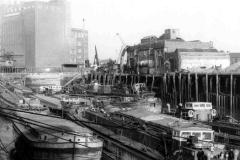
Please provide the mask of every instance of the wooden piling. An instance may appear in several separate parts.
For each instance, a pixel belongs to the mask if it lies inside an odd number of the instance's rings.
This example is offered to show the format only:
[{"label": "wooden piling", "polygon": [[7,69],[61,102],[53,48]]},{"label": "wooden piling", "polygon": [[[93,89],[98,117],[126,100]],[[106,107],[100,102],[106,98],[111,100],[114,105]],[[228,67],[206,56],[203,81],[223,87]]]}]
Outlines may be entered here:
[{"label": "wooden piling", "polygon": [[127,73],[126,75],[126,80],[125,84],[127,85],[128,79]]},{"label": "wooden piling", "polygon": [[191,101],[191,77],[189,72],[188,75],[188,98],[187,96],[188,101]]},{"label": "wooden piling", "polygon": [[105,85],[106,79],[106,73],[104,73],[103,78],[103,83],[101,84]]},{"label": "wooden piling", "polygon": [[151,92],[154,86],[155,76],[153,75],[152,83],[151,88]]},{"label": "wooden piling", "polygon": [[234,115],[233,114],[233,109],[232,111],[233,107],[232,104],[233,104],[232,100],[233,102],[233,76],[231,72],[230,79],[230,116]]},{"label": "wooden piling", "polygon": [[218,96],[219,82],[219,77],[217,73],[216,76],[216,107],[218,111],[219,114],[220,112],[219,113],[220,109],[219,111],[219,105],[218,104],[219,102],[218,101],[219,97]]},{"label": "wooden piling", "polygon": [[93,80],[93,72],[91,72],[90,82],[94,81]]},{"label": "wooden piling", "polygon": [[183,102],[182,101],[182,97],[181,88],[182,88],[181,83],[181,73],[179,73],[179,78],[178,76],[179,80],[179,103]]},{"label": "wooden piling", "polygon": [[148,88],[147,84],[148,80],[148,76],[146,74],[145,78],[146,77],[145,83]]},{"label": "wooden piling", "polygon": [[163,95],[167,94],[166,93],[166,73],[164,73],[163,82]]},{"label": "wooden piling", "polygon": [[196,102],[198,102],[198,77],[196,72],[195,75],[195,90],[196,98]]},{"label": "wooden piling", "polygon": [[112,85],[115,85],[115,82],[116,76],[117,75],[113,74],[112,83]]},{"label": "wooden piling", "polygon": [[205,81],[206,85],[205,91],[207,92],[205,92],[206,96],[206,102],[209,102],[208,93],[208,74],[206,72],[206,83]]},{"label": "wooden piling", "polygon": [[134,76],[131,76],[131,86],[133,86],[134,80]]},{"label": "wooden piling", "polygon": [[174,106],[175,104],[174,108],[177,104],[177,94],[176,90],[175,77],[176,76],[174,72],[173,77],[173,89],[174,101]]}]

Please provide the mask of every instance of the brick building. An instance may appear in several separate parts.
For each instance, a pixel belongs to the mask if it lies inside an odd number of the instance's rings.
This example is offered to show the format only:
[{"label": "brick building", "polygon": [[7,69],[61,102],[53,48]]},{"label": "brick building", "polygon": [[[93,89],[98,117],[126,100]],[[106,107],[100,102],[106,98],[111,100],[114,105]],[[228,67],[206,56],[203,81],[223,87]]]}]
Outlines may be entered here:
[{"label": "brick building", "polygon": [[[12,51],[15,55],[14,59],[16,59],[15,66],[28,67],[59,67],[63,64],[76,62],[74,58],[70,57],[72,52],[72,48],[74,48],[73,41],[71,23],[71,12],[70,3],[66,0],[51,0],[53,1],[45,2],[37,1],[25,2],[9,5],[5,5],[4,10],[2,21],[2,47],[5,51]],[[78,48],[75,46],[76,50]]]},{"label": "brick building", "polygon": [[86,61],[89,60],[88,53],[88,31],[80,29],[73,28],[71,29],[72,35],[72,43],[70,51],[70,64],[83,64],[84,60]]},{"label": "brick building", "polygon": [[145,73],[159,73],[168,72],[179,71],[183,69],[188,69],[194,67],[202,67],[207,68],[216,66],[220,66],[224,69],[230,65],[229,53],[219,52],[213,47],[213,42],[202,42],[198,40],[194,41],[184,41],[179,35],[179,30],[175,29],[167,29],[159,38],[155,36],[148,36],[141,39],[141,43],[137,45],[131,46],[127,48],[127,66],[132,69],[136,72]]}]

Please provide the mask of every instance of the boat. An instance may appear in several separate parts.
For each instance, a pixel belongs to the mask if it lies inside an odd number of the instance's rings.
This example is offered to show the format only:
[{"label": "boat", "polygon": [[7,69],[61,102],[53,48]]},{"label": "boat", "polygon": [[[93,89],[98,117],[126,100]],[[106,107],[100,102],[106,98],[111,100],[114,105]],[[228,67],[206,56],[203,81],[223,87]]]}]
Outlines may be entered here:
[{"label": "boat", "polygon": [[[15,134],[17,140],[15,144],[16,148],[17,156],[23,160],[43,160],[41,159],[50,160],[60,160],[58,159],[67,160],[100,160],[103,146],[103,142],[95,136],[93,134],[89,129],[82,127],[68,120],[51,117],[43,117],[39,115],[38,116],[28,113],[16,113],[19,117],[19,122],[13,120],[13,126]],[[24,119],[27,118],[33,120],[46,125],[37,126],[31,123],[27,120]],[[49,128],[49,125],[54,126],[54,127]]]},{"label": "boat", "polygon": [[[23,160],[60,160],[58,159],[67,160],[100,160],[102,155],[103,141],[94,136],[92,131],[88,129],[78,125],[75,123],[59,117],[48,116],[39,110],[35,109],[42,105],[38,105],[39,100],[34,100],[31,98],[27,99],[29,103],[34,102],[32,103],[36,105],[27,105],[22,101],[25,100],[26,102],[26,99],[22,99],[2,86],[1,87],[2,92],[0,97],[0,101],[4,108],[11,109],[11,111],[2,109],[1,115],[11,119],[13,124],[14,134],[16,139],[15,146],[16,150],[17,158]],[[38,114],[33,114],[33,111],[37,111]]]},{"label": "boat", "polygon": [[1,105],[10,109],[14,109],[28,112],[37,113],[47,115],[50,113],[48,108],[40,104],[40,100],[39,100],[35,98],[28,98],[13,92],[12,92],[5,87],[5,86],[1,85],[0,87],[1,89],[0,100]]},{"label": "boat", "polygon": [[109,114],[90,109],[84,112],[84,117],[85,119],[104,125],[110,124],[112,125],[136,129],[135,131],[129,130],[121,130],[121,131],[114,129],[111,130],[117,133],[120,132],[121,135],[139,143],[145,146],[145,150],[151,150],[156,151],[163,155],[167,158],[173,160],[195,160],[204,159],[210,160],[223,159],[230,155],[231,159],[237,160],[239,153],[238,146],[230,145],[223,143],[216,142],[214,138],[215,131],[208,125],[198,122],[198,123],[190,120],[186,120],[168,115],[154,112],[148,109],[142,108],[136,108],[129,110],[122,110]]}]

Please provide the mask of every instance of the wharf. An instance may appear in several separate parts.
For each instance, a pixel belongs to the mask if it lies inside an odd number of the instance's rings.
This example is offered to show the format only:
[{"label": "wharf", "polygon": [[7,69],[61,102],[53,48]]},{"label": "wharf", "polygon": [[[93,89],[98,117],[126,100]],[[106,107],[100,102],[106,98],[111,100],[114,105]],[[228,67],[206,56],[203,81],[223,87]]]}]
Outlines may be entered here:
[{"label": "wharf", "polygon": [[178,103],[193,102],[195,101],[200,102],[212,102],[214,107],[220,115],[229,115],[236,119],[240,120],[240,110],[239,106],[240,102],[240,90],[237,86],[240,82],[240,78],[239,73],[197,73],[173,72],[169,73],[153,74],[139,74],[111,73],[93,72],[88,75],[87,81],[92,82],[93,80],[97,80],[99,84],[108,85],[115,85],[120,81],[124,85],[131,87],[135,83],[145,83],[149,90],[155,92],[157,97],[161,98],[164,103],[170,103],[173,109]]}]

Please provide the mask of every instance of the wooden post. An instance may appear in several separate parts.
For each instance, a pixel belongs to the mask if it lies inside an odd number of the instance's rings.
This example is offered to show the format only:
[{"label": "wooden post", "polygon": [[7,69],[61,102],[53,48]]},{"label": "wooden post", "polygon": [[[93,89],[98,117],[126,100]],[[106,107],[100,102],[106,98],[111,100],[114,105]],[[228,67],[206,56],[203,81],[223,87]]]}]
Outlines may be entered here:
[{"label": "wooden post", "polygon": [[179,103],[183,102],[182,101],[182,97],[181,88],[182,88],[181,83],[181,73],[179,73],[179,89],[178,87],[179,93]]},{"label": "wooden post", "polygon": [[111,74],[108,73],[107,76],[107,85],[110,85],[110,78]]},{"label": "wooden post", "polygon": [[93,72],[91,72],[90,82],[94,81],[93,80]]},{"label": "wooden post", "polygon": [[115,76],[117,75],[113,74],[112,85],[115,85],[115,79],[116,77]]},{"label": "wooden post", "polygon": [[128,77],[126,73],[126,80],[125,84],[127,85]]},{"label": "wooden post", "polygon": [[152,83],[151,88],[151,92],[152,90],[152,89],[154,86],[155,76],[153,75]]},{"label": "wooden post", "polygon": [[230,79],[230,116],[234,115],[233,114],[233,109],[232,111],[233,107],[233,101],[232,103],[233,99],[233,76],[231,72]]},{"label": "wooden post", "polygon": [[121,75],[120,73],[118,80],[121,84],[122,77],[121,79]]},{"label": "wooden post", "polygon": [[94,80],[98,80],[97,77],[98,75],[95,71],[94,76]]},{"label": "wooden post", "polygon": [[146,80],[145,83],[147,87],[148,77],[146,74],[145,78],[146,76]]},{"label": "wooden post", "polygon": [[106,79],[106,73],[104,73],[103,78],[103,85],[105,85]]},{"label": "wooden post", "polygon": [[219,110],[218,99],[219,99],[218,95],[219,83],[219,78],[217,73],[216,76],[216,106],[218,113],[220,113]]},{"label": "wooden post", "polygon": [[164,73],[163,82],[163,93],[165,96],[166,92],[166,73]]},{"label": "wooden post", "polygon": [[100,72],[98,78],[98,83],[101,84],[101,78],[102,74]]},{"label": "wooden post", "polygon": [[112,83],[111,81],[113,78],[113,74],[110,74],[109,77],[109,85],[113,84]]},{"label": "wooden post", "polygon": [[131,76],[131,86],[133,86],[133,82],[134,80],[133,76]]},{"label": "wooden post", "polygon": [[175,77],[175,73],[173,73],[173,86],[174,100],[174,106],[175,104],[174,108],[177,104],[177,95],[176,90]]},{"label": "wooden post", "polygon": [[195,75],[195,89],[196,93],[195,91],[196,95],[196,102],[198,102],[198,77],[196,72]]},{"label": "wooden post", "polygon": [[188,101],[191,101],[191,80],[190,73],[188,73]]},{"label": "wooden post", "polygon": [[134,75],[133,85],[134,84],[136,83],[136,75]]},{"label": "wooden post", "polygon": [[205,92],[206,96],[206,101],[209,102],[208,95],[208,74],[206,72],[206,94]]}]

